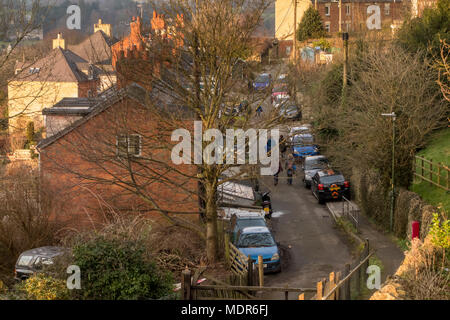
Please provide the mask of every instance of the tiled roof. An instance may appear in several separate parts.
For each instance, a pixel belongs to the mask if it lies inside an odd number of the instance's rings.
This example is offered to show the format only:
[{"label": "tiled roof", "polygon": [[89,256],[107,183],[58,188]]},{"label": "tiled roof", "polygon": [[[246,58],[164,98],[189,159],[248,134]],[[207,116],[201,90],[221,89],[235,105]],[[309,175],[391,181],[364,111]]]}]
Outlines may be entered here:
[{"label": "tiled roof", "polygon": [[[45,57],[26,68],[21,70],[12,80],[52,82],[80,82],[87,81],[88,79],[87,75],[82,72],[76,65],[82,63],[86,63],[88,62],[69,50],[64,50],[58,47],[54,49]],[[16,70],[23,68],[23,63],[16,63]]]},{"label": "tiled roof", "polygon": [[111,47],[118,39],[108,37],[103,31],[100,30],[89,36],[86,40],[76,45],[69,45],[68,49],[72,51],[87,61],[96,64],[111,64]]}]

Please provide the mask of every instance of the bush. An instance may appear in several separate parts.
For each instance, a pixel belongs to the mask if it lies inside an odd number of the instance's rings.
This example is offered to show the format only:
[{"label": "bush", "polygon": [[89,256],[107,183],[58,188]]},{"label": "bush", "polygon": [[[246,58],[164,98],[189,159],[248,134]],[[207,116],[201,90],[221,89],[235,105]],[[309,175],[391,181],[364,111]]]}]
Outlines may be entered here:
[{"label": "bush", "polygon": [[81,271],[81,278],[82,296],[86,299],[105,299],[109,300],[134,299],[157,299],[168,295],[172,290],[172,278],[170,274],[162,272],[157,269],[156,265],[147,258],[145,252],[145,247],[140,241],[136,240],[109,239],[104,236],[97,236],[90,240],[75,245],[73,249],[74,259],[74,263],[80,267]]},{"label": "bush", "polygon": [[22,283],[17,286],[17,289],[24,294],[25,299],[30,300],[64,300],[69,299],[70,293],[67,287],[65,280],[57,279],[47,275],[39,273],[29,278]]}]

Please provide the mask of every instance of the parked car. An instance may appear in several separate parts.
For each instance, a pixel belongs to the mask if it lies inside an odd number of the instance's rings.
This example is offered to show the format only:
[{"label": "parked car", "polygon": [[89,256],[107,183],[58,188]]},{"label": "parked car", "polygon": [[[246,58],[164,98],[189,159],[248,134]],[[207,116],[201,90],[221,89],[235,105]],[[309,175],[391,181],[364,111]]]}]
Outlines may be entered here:
[{"label": "parked car", "polygon": [[62,255],[69,250],[63,247],[49,246],[42,247],[33,249],[23,252],[19,257],[16,263],[15,268],[15,280],[24,280],[28,278],[32,275],[41,271],[44,266],[52,265],[55,258]]},{"label": "parked car", "polygon": [[247,211],[244,209],[237,209],[235,213],[231,216],[230,223],[231,236],[230,239],[234,243],[240,230],[242,230],[248,227],[267,227],[266,221],[263,215],[258,212],[252,211]]},{"label": "parked car", "polygon": [[301,120],[302,116],[302,114],[300,108],[294,103],[287,103],[281,106],[280,105],[279,112],[280,116],[286,119],[293,120]]},{"label": "parked car", "polygon": [[326,169],[328,166],[328,159],[323,155],[318,155],[314,156],[309,156],[305,157],[303,166],[302,168],[304,173],[303,180],[303,181],[305,188],[310,188],[311,186],[311,181],[313,176],[320,170]]},{"label": "parked car", "polygon": [[283,93],[284,94],[279,94],[274,97],[273,96],[272,104],[274,108],[279,108],[279,107],[284,105],[288,103],[290,99],[291,98],[289,94]]},{"label": "parked car", "polygon": [[258,262],[258,256],[262,256],[263,260],[264,273],[273,272],[281,272],[281,265],[280,252],[278,246],[268,228],[266,227],[246,227],[238,232],[235,244],[238,249],[246,256],[250,256],[252,260],[256,263]]},{"label": "parked car", "polygon": [[311,189],[313,194],[318,200],[319,204],[323,204],[328,200],[339,199],[343,196],[350,200],[350,185],[349,183],[340,172],[338,172],[332,169],[326,169],[324,170],[319,170],[313,177],[311,181]]},{"label": "parked car", "polygon": [[275,84],[273,88],[272,89],[271,101],[273,105],[275,98],[280,95],[285,96],[289,96],[289,92],[287,84]]},{"label": "parked car", "polygon": [[318,146],[314,144],[314,139],[312,135],[308,133],[303,133],[305,134],[297,134],[293,136],[291,140],[293,151],[294,158],[297,160],[302,159],[307,156],[311,156],[318,155],[319,153]]},{"label": "parked car", "polygon": [[309,124],[305,124],[297,127],[292,127],[290,130],[289,136],[292,137],[296,135],[297,134],[307,134],[305,133],[311,134],[311,127]]},{"label": "parked car", "polygon": [[270,74],[268,73],[262,73],[254,80],[253,85],[254,90],[258,91],[263,90],[270,88],[272,80],[272,78]]}]

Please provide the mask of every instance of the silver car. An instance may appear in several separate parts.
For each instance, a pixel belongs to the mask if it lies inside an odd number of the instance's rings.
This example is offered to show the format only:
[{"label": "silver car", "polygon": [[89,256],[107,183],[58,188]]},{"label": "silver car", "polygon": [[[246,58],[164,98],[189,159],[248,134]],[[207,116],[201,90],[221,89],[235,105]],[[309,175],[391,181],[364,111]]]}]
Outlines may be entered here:
[{"label": "silver car", "polygon": [[307,156],[304,161],[303,167],[304,175],[303,181],[305,188],[310,188],[311,186],[311,182],[312,178],[318,171],[323,169],[328,168],[328,160],[325,156],[321,155],[317,155],[315,156]]}]

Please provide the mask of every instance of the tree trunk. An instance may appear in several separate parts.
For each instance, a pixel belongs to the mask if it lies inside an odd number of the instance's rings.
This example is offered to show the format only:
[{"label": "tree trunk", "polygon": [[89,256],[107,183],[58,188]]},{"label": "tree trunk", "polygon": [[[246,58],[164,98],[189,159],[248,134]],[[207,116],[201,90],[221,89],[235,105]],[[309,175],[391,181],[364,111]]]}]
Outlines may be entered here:
[{"label": "tree trunk", "polygon": [[218,258],[218,245],[217,222],[217,206],[216,197],[217,191],[215,183],[206,182],[205,188],[206,190],[206,206],[205,210],[206,220],[206,247],[207,257],[209,262],[216,262]]}]

